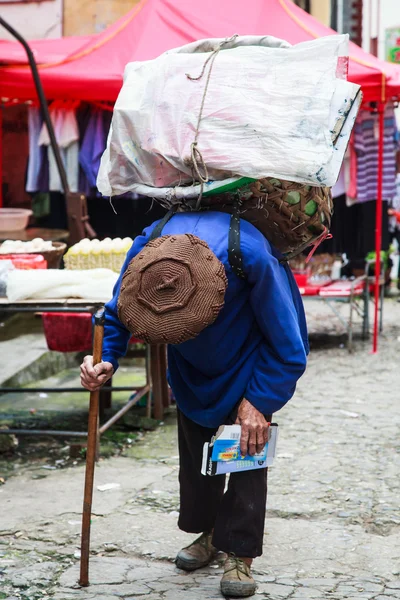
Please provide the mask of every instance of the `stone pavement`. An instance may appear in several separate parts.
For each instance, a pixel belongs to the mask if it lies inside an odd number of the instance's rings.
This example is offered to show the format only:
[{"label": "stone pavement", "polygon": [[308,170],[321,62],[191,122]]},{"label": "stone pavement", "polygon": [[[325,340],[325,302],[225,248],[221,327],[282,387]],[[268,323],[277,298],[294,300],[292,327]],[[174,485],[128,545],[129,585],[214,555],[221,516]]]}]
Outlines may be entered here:
[{"label": "stone pavement", "polygon": [[[311,355],[308,369],[293,400],[276,417],[280,430],[277,459],[269,474],[269,491],[264,553],[253,565],[259,586],[255,600],[306,600],[383,600],[400,599],[400,481],[399,472],[400,304],[388,300],[386,304],[385,331],[378,356],[370,355],[370,345],[357,344],[356,352],[349,354],[335,338],[326,346],[317,345]],[[177,529],[178,503],[176,433],[172,416],[154,432],[147,435],[122,456],[101,461],[96,470],[92,531],[91,586],[82,590],[77,584],[79,562],[78,557],[84,468],[79,465],[66,469],[41,471],[40,475],[27,468],[0,487],[0,598],[11,600],[117,600],[214,600],[222,598],[219,591],[222,555],[208,568],[189,574],[176,569],[172,562],[177,550],[192,539]],[[331,322],[323,307],[309,306],[311,331]],[[97,488],[110,483],[117,484],[105,491]]]}]

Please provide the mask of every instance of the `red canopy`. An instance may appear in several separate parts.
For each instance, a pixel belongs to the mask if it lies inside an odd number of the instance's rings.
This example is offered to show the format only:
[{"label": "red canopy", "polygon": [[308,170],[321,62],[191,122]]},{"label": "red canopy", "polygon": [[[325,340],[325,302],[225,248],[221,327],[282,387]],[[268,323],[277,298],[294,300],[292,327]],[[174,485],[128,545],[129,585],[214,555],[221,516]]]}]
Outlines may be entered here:
[{"label": "red canopy", "polygon": [[[56,39],[42,39],[29,41],[29,44],[34,55],[36,62],[40,64],[51,62],[57,62],[64,59],[69,55],[77,52],[77,50],[85,45],[91,40],[93,36],[72,36]],[[21,44],[14,41],[4,40],[0,40],[0,64],[13,65],[27,65],[27,56],[25,50]]]},{"label": "red canopy", "polygon": [[[134,9],[102,33],[84,38],[66,38],[55,40],[42,40],[31,43],[41,64],[40,72],[46,94],[49,99],[57,98],[92,101],[115,101],[121,86],[123,70],[126,64],[131,61],[152,59],[167,50],[202,38],[227,37],[234,34],[273,35],[287,40],[293,44],[333,33],[331,29],[327,28],[288,0],[247,0],[244,6],[243,0],[204,0],[197,2],[190,0],[143,0]],[[373,57],[352,43],[350,53],[349,79],[363,87],[365,101],[384,100],[400,93],[400,68]],[[32,79],[28,65],[20,65],[12,67],[0,67],[0,96],[24,100],[36,98]],[[0,43],[0,62],[11,64],[21,61],[21,54],[16,42]]]}]

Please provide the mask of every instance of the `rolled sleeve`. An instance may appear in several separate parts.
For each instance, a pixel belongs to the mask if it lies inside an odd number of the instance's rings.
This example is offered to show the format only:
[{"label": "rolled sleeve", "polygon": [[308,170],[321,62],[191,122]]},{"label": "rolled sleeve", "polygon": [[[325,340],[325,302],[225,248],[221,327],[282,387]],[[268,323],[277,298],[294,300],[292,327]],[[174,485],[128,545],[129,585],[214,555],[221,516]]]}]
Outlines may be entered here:
[{"label": "rolled sleeve", "polygon": [[114,372],[118,369],[119,363],[119,359],[126,354],[128,344],[131,334],[125,326],[120,321],[118,315],[118,301],[122,279],[125,272],[130,262],[143,248],[148,241],[151,232],[154,225],[144,231],[142,235],[137,237],[128,252],[119,277],[113,289],[113,297],[105,306],[105,321],[102,360],[110,362],[113,366]]}]

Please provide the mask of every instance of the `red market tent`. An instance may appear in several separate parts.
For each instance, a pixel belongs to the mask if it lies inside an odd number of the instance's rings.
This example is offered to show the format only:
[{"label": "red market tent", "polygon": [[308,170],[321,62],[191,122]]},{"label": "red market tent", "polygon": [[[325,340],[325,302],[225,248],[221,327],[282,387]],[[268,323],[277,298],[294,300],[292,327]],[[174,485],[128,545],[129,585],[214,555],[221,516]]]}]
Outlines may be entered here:
[{"label": "red market tent", "polygon": [[[190,0],[144,0],[103,33],[83,38],[69,38],[35,41],[32,45],[41,65],[40,72],[47,97],[91,101],[115,101],[122,82],[122,73],[127,62],[152,59],[167,50],[202,38],[230,36],[234,34],[272,35],[286,39],[293,44],[314,38],[334,33],[288,0],[248,0],[244,8],[242,0],[203,0],[197,3]],[[400,68],[382,61],[368,54],[352,43],[350,53],[349,80],[362,86],[366,101],[382,101],[400,93]],[[15,98],[29,100],[37,97],[28,65],[20,65],[12,67],[0,66],[0,97]],[[21,52],[16,41],[0,44],[0,64],[15,64],[16,58],[21,63]]]},{"label": "red market tent", "polygon": [[[293,44],[334,33],[288,0],[249,0],[244,4],[242,0],[204,0],[197,2],[190,0],[142,0],[138,5],[103,33],[84,38],[53,40],[32,43],[37,54],[40,73],[46,95],[50,99],[68,99],[90,101],[115,101],[121,86],[124,67],[128,62],[152,59],[167,50],[202,38],[229,37],[234,34],[271,35],[285,39]],[[376,251],[377,261],[376,265],[374,351],[377,350],[379,281],[382,216],[383,122],[383,112],[386,101],[400,94],[400,68],[373,57],[355,45],[350,44],[349,80],[360,85],[363,90],[365,102],[376,102],[380,116],[380,138],[377,200]],[[36,94],[29,68],[22,59],[16,43],[0,44],[0,98],[23,100],[35,100]]]},{"label": "red market tent", "polygon": [[[41,64],[49,62],[57,62],[63,60],[71,54],[75,53],[92,39],[93,36],[72,36],[63,38],[51,39],[43,39],[33,40],[29,42],[30,47],[37,63]],[[0,65],[27,65],[27,58],[25,50],[20,43],[14,41],[4,40],[0,40]]]}]

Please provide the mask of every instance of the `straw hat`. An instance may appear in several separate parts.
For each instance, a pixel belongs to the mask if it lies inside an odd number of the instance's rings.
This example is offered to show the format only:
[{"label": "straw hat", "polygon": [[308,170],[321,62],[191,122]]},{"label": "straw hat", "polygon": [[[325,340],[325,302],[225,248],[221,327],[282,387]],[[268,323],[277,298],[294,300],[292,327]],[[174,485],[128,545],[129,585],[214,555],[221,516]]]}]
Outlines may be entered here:
[{"label": "straw hat", "polygon": [[224,267],[210,249],[206,242],[191,234],[182,234],[170,236],[164,236],[149,242],[138,255],[131,260],[123,276],[118,303],[118,311],[119,319],[134,336],[149,343],[162,343],[179,344],[195,337],[216,319],[223,305],[227,284],[227,279]]}]

